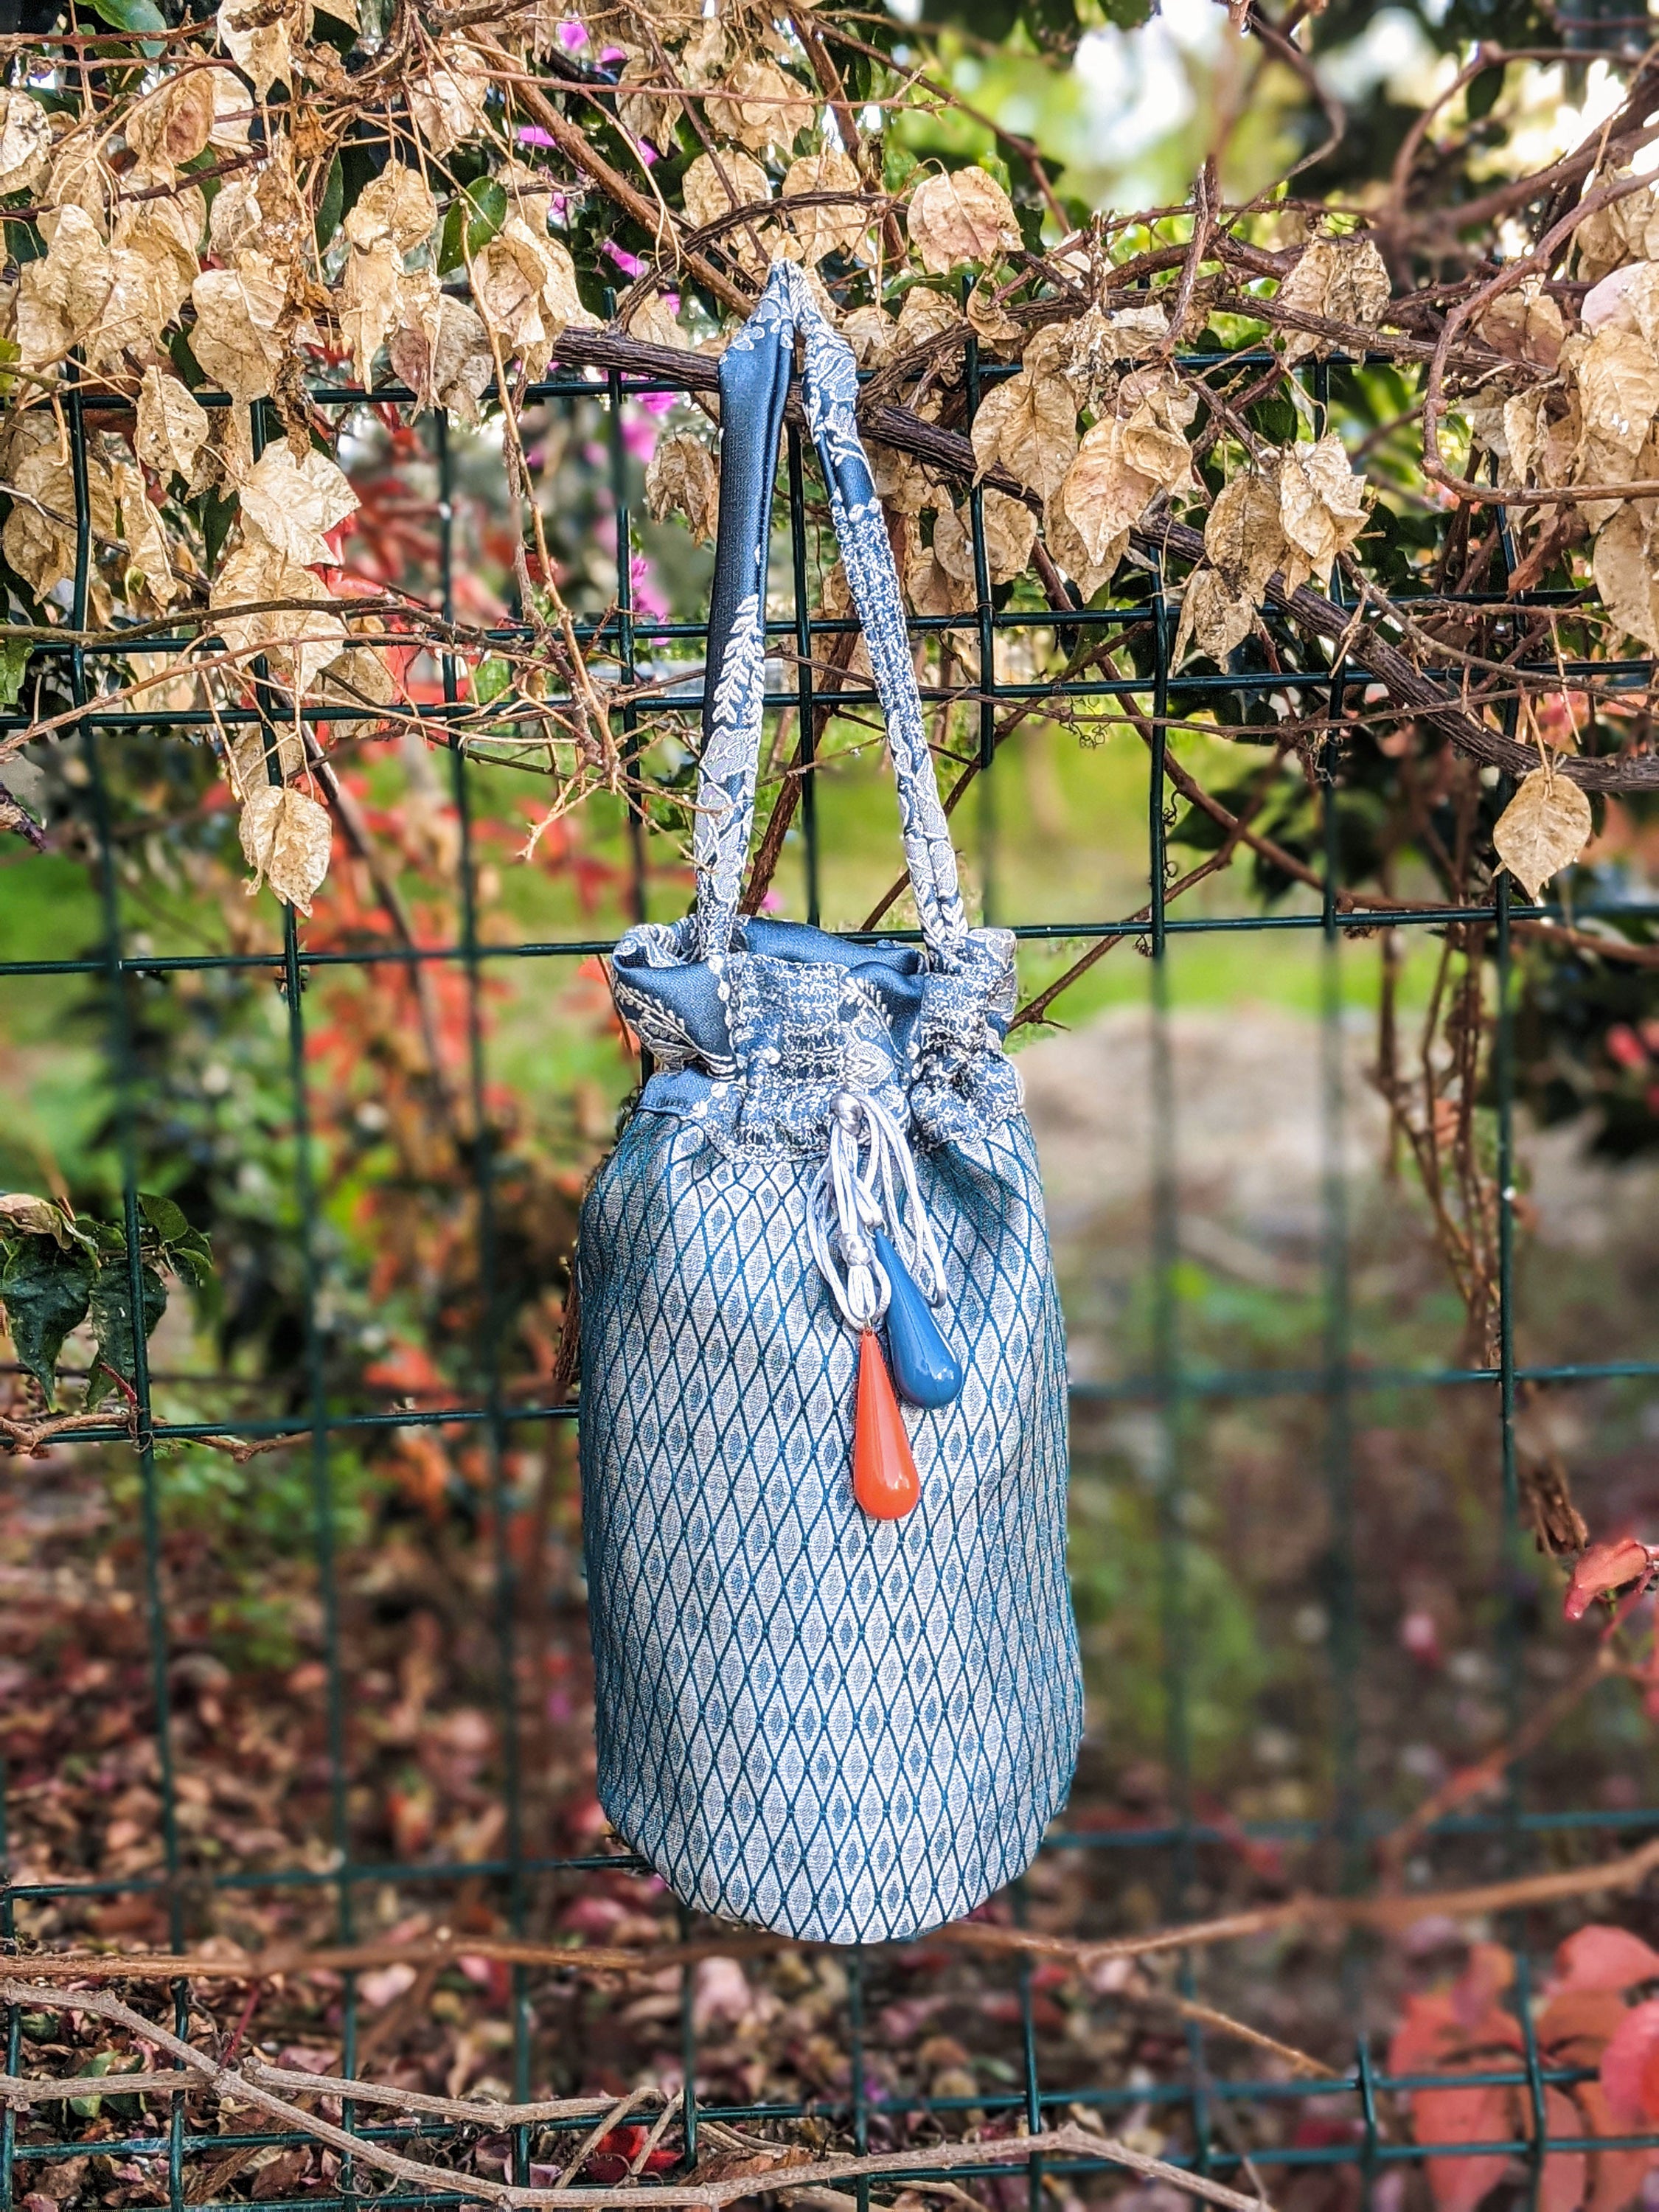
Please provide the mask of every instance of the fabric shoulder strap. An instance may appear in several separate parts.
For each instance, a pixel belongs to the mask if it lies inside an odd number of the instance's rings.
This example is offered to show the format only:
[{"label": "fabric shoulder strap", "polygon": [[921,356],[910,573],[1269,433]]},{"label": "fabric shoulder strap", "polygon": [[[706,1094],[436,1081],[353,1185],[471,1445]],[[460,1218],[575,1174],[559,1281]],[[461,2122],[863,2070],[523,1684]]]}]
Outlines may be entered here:
[{"label": "fabric shoulder strap", "polygon": [[697,878],[696,932],[700,957],[725,954],[731,944],[752,829],[765,686],[764,616],[773,481],[797,335],[805,342],[805,409],[822,467],[845,572],[865,637],[894,763],[904,852],[926,945],[935,966],[956,968],[968,933],[954,855],[925,731],[895,562],[855,420],[856,372],[852,350],[823,316],[798,264],[779,258],[754,313],[730,342],[720,362],[721,473],[694,851]]}]

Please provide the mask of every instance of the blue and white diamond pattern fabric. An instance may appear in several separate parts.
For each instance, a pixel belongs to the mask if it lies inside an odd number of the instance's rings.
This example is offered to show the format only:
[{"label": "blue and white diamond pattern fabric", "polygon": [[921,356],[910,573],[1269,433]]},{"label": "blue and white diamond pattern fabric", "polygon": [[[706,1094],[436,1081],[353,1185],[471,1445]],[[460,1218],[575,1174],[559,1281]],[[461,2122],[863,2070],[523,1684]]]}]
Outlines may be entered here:
[{"label": "blue and white diamond pattern fabric", "polygon": [[[1005,932],[966,929],[921,724],[892,748],[926,945],[854,945],[805,926],[736,917],[752,806],[760,681],[734,587],[709,675],[753,683],[720,732],[705,719],[698,911],[684,923],[631,932],[614,965],[618,1003],[661,1062],[584,1206],[579,1250],[582,1316],[581,1468],[602,1802],[616,1829],[688,1904],[725,1917],[831,1943],[898,1940],[969,1912],[1024,1869],[1068,1790],[1082,1724],[1081,1678],[1064,1557],[1067,1453],[1065,1348],[1034,1151],[1002,1037],[1012,1006],[1012,942]],[[939,1322],[964,1377],[948,1405],[903,1413],[921,1492],[902,1520],[872,1519],[853,1498],[852,1449],[858,1345],[814,1256],[810,1226],[837,1099],[872,1098],[911,1147],[918,1190],[945,1263]],[[787,263],[727,354],[763,335],[787,385],[792,330],[805,325],[808,414],[831,483],[866,472],[852,418],[850,360]],[[887,606],[859,601],[877,671],[915,697],[896,584]],[[884,528],[832,493],[844,554],[862,547],[866,575],[892,571]],[[781,396],[760,409],[769,503]],[[730,456],[740,411],[723,406]]]}]

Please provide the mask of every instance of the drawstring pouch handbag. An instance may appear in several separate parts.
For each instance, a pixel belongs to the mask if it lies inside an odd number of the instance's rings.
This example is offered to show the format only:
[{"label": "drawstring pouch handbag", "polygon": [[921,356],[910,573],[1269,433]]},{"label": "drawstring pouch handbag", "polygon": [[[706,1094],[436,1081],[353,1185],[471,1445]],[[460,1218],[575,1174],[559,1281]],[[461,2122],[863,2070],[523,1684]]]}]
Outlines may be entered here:
[{"label": "drawstring pouch handbag", "polygon": [[[1081,1679],[1064,1555],[1067,1443],[1065,1347],[1033,1145],[1003,1036],[1015,1002],[1011,933],[968,927],[924,727],[891,551],[854,420],[855,364],[793,264],[782,260],[720,362],[722,476],[695,837],[696,910],[678,924],[636,926],[616,948],[614,995],[655,1068],[584,1206],[580,1235],[581,1483],[596,1694],[599,1799],[615,1829],[690,1906],[801,1938],[841,1943],[901,1939],[966,1914],[1025,1868],[1071,1784],[1081,1726]],[[804,404],[884,716],[922,944],[866,943],[738,912],[754,806],[765,683],[764,614],[772,484],[797,337],[805,343]]]}]

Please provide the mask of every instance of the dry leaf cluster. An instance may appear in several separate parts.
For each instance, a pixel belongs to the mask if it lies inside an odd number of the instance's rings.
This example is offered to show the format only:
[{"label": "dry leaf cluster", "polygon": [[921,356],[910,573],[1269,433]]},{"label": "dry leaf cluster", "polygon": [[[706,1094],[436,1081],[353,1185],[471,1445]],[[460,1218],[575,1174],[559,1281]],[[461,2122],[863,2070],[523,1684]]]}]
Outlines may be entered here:
[{"label": "dry leaf cluster", "polygon": [[[1337,433],[1302,406],[1294,434],[1271,440],[1237,410],[1310,358],[1434,350],[1435,406],[1461,416],[1544,553],[1575,547],[1617,633],[1659,652],[1659,188],[1631,172],[1618,134],[1579,166],[1585,210],[1569,222],[1576,290],[1529,269],[1410,296],[1390,276],[1411,255],[1389,219],[1291,222],[1218,207],[1212,178],[1186,222],[1073,228],[1031,149],[1018,206],[1001,161],[922,161],[896,189],[843,93],[849,33],[830,9],[784,16],[757,0],[426,11],[396,6],[383,27],[357,27],[351,0],[224,0],[212,21],[169,37],[150,68],[47,103],[20,51],[0,114],[0,191],[27,195],[40,252],[19,265],[3,301],[20,396],[0,434],[3,555],[48,620],[68,611],[76,569],[76,488],[59,395],[75,378],[124,401],[88,441],[88,620],[169,616],[197,632],[185,661],[196,696],[281,719],[332,703],[420,719],[383,649],[391,635],[432,629],[428,608],[371,617],[341,605],[342,543],[356,501],[307,381],[348,375],[367,390],[394,381],[463,428],[498,418],[520,541],[515,578],[535,647],[514,680],[544,743],[556,811],[624,774],[612,732],[623,687],[578,649],[536,510],[518,423],[526,393],[564,347],[718,351],[776,254],[795,257],[872,378],[872,463],[909,604],[919,616],[963,617],[988,586],[1092,600],[1155,540],[1188,564],[1164,579],[1179,609],[1175,650],[1218,661],[1271,642],[1266,612],[1362,563],[1376,489]],[[646,507],[708,542],[718,507],[718,460],[705,434],[674,428],[649,459]],[[252,870],[303,911],[319,880],[316,824],[259,796],[244,836]],[[607,333],[598,313],[608,273],[586,228],[595,208],[653,240]],[[1194,368],[1180,349],[1218,315],[1277,366],[1240,398],[1244,370]],[[1490,759],[1498,706],[1448,697],[1440,726]],[[1421,707],[1397,671],[1432,658],[1433,638],[1410,629],[1380,680],[1401,706]],[[340,155],[372,117],[383,134],[374,173],[347,192]],[[559,66],[574,33],[616,89],[576,94]],[[190,503],[207,498],[233,515],[210,550]],[[219,750],[239,806],[256,800],[228,733]],[[672,151],[691,155],[666,199],[656,175]],[[300,747],[288,783],[321,805]],[[976,409],[963,400],[970,354],[981,380]],[[825,565],[823,607],[842,587]]]}]

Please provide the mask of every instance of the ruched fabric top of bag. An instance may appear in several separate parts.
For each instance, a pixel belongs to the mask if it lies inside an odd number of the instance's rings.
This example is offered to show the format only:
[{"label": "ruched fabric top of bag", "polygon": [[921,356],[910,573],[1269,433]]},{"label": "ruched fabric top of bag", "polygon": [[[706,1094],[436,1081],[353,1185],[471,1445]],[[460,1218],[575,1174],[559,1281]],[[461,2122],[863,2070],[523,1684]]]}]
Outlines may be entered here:
[{"label": "ruched fabric top of bag", "polygon": [[[855,424],[855,365],[793,263],[777,262],[758,307],[721,356],[722,476],[696,835],[696,908],[684,921],[630,930],[614,957],[615,997],[656,1068],[584,1206],[580,1237],[581,1475],[602,1804],[616,1830],[690,1906],[813,1941],[897,1940],[966,1914],[1024,1869],[1069,1788],[1081,1728],[1081,1675],[1066,1572],[1066,1403],[1064,1340],[1032,1142],[1003,1037],[1015,1002],[1012,935],[967,926],[924,727],[891,551]],[[923,944],[854,942],[801,924],[739,916],[764,707],[766,553],[780,430],[798,337],[805,343],[804,402],[884,716]]]}]

